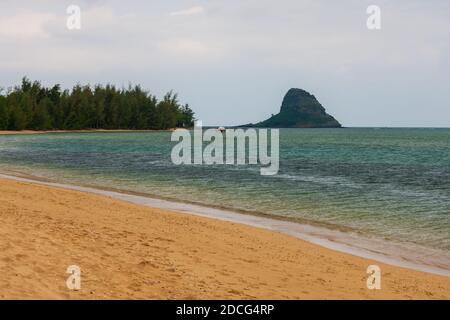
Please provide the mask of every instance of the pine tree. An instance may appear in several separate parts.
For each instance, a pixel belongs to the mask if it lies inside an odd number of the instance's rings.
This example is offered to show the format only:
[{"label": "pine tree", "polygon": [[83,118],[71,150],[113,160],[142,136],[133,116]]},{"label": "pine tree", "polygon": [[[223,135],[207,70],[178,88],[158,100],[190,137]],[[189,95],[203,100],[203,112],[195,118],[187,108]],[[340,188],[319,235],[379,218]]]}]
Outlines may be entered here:
[{"label": "pine tree", "polygon": [[52,128],[52,124],[50,116],[48,112],[48,110],[52,108],[51,107],[52,101],[48,98],[43,98],[39,103],[34,112],[34,114],[33,118],[31,122],[31,128],[35,130],[47,130]]},{"label": "pine tree", "polygon": [[11,130],[23,130],[25,129],[27,124],[26,117],[25,113],[23,112],[21,108],[13,106],[12,105],[9,116],[8,129]]},{"label": "pine tree", "polygon": [[24,76],[20,85],[2,95],[0,90],[0,129],[18,130],[27,129],[41,130],[54,129],[165,129],[177,127],[192,127],[194,118],[194,114],[188,105],[181,106],[178,100],[178,96],[171,91],[164,96],[163,100],[159,101],[152,95],[145,91],[139,86],[130,86],[126,89],[119,90],[114,86],[109,84],[105,86],[97,85],[93,87],[77,85],[70,91],[66,90],[62,91],[59,85],[47,88],[37,81],[32,82]]},{"label": "pine tree", "polygon": [[0,96],[0,130],[7,130],[8,128],[8,126],[9,116],[6,102],[6,98],[2,96]]}]

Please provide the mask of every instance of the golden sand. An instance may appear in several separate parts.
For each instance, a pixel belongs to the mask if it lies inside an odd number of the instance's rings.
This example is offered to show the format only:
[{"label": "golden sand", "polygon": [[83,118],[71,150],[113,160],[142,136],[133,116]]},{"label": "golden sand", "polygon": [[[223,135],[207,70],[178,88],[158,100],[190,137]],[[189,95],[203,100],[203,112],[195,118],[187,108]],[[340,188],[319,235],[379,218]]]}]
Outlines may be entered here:
[{"label": "golden sand", "polygon": [[[450,299],[450,278],[395,267],[327,249],[281,234],[242,225],[138,206],[95,195],[0,179],[0,299],[108,299],[115,298],[138,299],[379,299]],[[382,272],[382,290],[368,290],[366,286],[366,268],[373,264],[380,265]],[[81,269],[81,291],[69,291],[66,286],[66,268],[71,265],[78,265]]]}]

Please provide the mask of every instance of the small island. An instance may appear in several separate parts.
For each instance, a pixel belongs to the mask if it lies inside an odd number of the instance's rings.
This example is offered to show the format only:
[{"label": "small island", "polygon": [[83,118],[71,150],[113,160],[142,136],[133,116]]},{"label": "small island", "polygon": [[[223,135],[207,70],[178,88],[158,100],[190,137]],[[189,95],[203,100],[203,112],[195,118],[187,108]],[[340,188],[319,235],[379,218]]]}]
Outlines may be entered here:
[{"label": "small island", "polygon": [[280,112],[266,120],[255,124],[250,124],[244,125],[241,127],[286,128],[339,128],[343,126],[332,116],[326,113],[325,109],[311,93],[301,89],[293,88],[288,91],[283,100],[281,107]]}]

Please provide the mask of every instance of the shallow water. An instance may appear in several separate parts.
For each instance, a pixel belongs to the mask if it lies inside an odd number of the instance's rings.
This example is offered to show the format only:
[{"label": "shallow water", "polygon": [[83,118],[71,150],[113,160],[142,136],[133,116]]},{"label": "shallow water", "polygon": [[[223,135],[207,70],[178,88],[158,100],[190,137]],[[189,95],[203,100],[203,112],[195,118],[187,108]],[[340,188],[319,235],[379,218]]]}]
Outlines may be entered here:
[{"label": "shallow water", "polygon": [[350,129],[282,129],[280,133],[280,170],[277,176],[260,176],[258,166],[217,165],[213,166],[174,166],[170,160],[171,144],[169,132],[123,133],[85,133],[0,136],[0,169],[4,171],[13,170],[66,183],[115,188],[235,210],[275,215],[349,231],[408,245],[415,245],[448,255],[450,251],[450,129],[387,129],[354,128]]}]

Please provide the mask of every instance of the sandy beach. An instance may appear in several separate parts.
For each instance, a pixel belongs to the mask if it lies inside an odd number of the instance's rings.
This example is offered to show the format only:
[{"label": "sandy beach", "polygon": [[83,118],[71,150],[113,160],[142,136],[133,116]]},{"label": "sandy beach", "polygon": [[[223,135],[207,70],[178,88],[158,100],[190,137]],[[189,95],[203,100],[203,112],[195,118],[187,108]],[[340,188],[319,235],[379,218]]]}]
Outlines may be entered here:
[{"label": "sandy beach", "polygon": [[[450,278],[392,266],[323,248],[286,235],[247,226],[158,209],[147,208],[92,194],[2,179],[0,183],[0,235],[0,299],[259,299],[450,299]],[[382,290],[368,290],[366,286],[366,268],[373,264],[380,266],[382,273]],[[74,264],[81,268],[81,291],[71,291],[66,288],[66,268]]]}]

